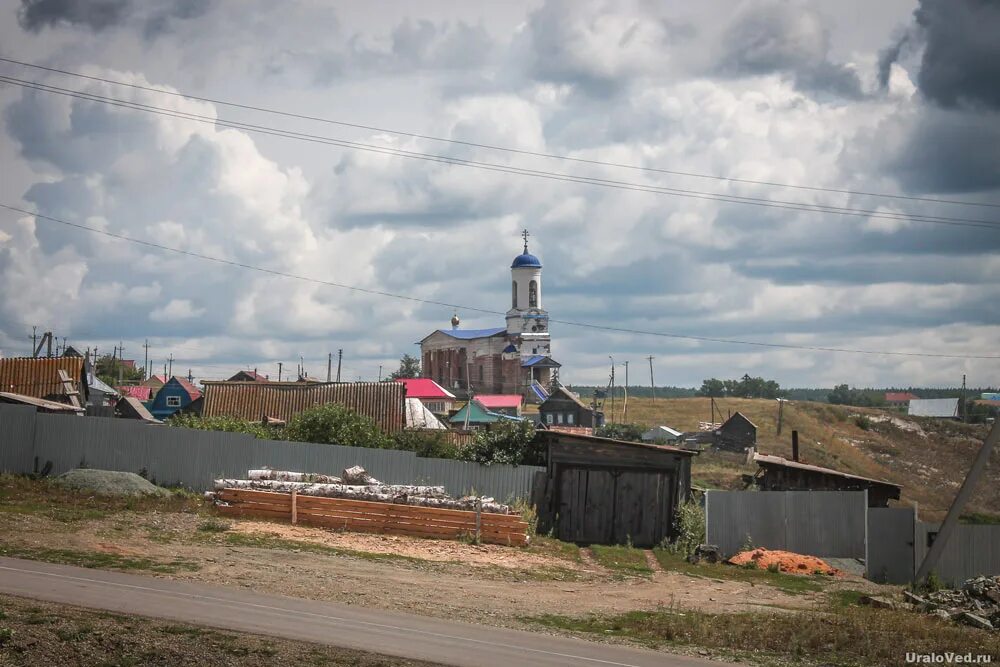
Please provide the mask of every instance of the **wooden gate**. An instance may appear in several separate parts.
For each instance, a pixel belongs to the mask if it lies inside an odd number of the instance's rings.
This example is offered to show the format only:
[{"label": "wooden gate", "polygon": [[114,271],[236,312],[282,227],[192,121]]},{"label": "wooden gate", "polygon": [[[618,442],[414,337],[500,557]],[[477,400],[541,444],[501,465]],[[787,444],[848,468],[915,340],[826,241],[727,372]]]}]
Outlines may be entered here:
[{"label": "wooden gate", "polygon": [[582,466],[568,466],[560,470],[558,496],[558,535],[561,540],[580,543],[623,544],[628,542],[641,547],[655,546],[669,535],[673,506],[674,474],[664,471],[611,470]]}]

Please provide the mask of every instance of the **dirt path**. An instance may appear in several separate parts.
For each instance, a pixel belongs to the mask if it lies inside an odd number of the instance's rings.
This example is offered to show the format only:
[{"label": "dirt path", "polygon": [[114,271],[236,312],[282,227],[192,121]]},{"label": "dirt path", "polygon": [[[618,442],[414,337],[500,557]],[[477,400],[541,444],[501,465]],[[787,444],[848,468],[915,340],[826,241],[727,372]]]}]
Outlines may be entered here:
[{"label": "dirt path", "polygon": [[[205,517],[175,513],[156,513],[151,516],[138,514],[73,524],[72,528],[40,517],[3,516],[3,542],[34,548],[71,549],[168,562],[181,558],[201,565],[196,571],[172,571],[171,577],[313,599],[335,601],[501,625],[518,625],[518,617],[543,614],[614,613],[667,606],[715,612],[811,608],[822,598],[816,594],[791,595],[773,588],[740,581],[718,581],[655,569],[653,577],[614,577],[583,549],[579,560],[506,547],[407,538],[332,532],[320,529],[263,522],[234,522],[232,530],[217,534],[198,531]],[[298,549],[292,539],[327,550]],[[338,555],[333,549],[354,549],[355,555]],[[284,545],[279,549],[267,540]],[[264,547],[253,545],[260,538]]]}]

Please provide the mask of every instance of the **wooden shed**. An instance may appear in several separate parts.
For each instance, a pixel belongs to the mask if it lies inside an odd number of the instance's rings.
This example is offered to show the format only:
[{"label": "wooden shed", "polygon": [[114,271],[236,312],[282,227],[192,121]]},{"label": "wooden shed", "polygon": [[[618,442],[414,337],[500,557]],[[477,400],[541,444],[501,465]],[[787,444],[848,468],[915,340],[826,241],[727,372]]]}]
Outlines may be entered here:
[{"label": "wooden shed", "polygon": [[715,444],[717,448],[722,449],[742,452],[748,447],[756,446],[757,426],[738,410],[715,432]]},{"label": "wooden shed", "polygon": [[536,479],[533,500],[538,512],[540,533],[552,530],[559,539],[582,544],[623,544],[629,542],[638,547],[651,547],[674,535],[674,510],[690,496],[691,459],[697,452],[675,448],[551,431],[540,431],[538,435],[547,445],[548,456],[547,471]]},{"label": "wooden shed", "polygon": [[765,491],[811,491],[824,490],[855,491],[868,490],[868,507],[888,507],[888,500],[900,500],[901,486],[887,481],[863,477],[772,455],[755,454],[753,460],[759,467],[758,472],[751,478],[751,482],[758,488]]}]

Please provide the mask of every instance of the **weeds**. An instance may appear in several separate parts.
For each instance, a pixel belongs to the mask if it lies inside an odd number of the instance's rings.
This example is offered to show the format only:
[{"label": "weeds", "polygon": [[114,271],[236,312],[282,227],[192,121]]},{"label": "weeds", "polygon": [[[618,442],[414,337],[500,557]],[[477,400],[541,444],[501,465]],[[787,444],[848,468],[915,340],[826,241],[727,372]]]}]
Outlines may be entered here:
[{"label": "weeds", "polygon": [[215,518],[211,518],[201,522],[198,526],[198,531],[209,533],[224,533],[230,530],[232,527],[231,523]]},{"label": "weeds", "polygon": [[646,559],[644,551],[628,546],[616,546],[592,545],[590,549],[596,561],[604,567],[624,576],[649,576],[653,573]]},{"label": "weeds", "polygon": [[0,555],[46,562],[72,565],[96,569],[145,570],[160,573],[170,574],[182,571],[196,571],[200,569],[200,564],[180,558],[169,561],[160,561],[148,558],[134,558],[110,553],[81,551],[66,549],[58,549],[12,545],[0,546]]}]

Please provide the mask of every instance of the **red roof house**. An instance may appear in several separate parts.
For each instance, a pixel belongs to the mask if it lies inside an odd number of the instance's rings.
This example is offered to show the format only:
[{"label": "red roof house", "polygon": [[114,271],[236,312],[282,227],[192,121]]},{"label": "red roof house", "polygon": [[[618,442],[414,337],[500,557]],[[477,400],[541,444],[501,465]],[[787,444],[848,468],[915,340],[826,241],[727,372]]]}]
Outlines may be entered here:
[{"label": "red roof house", "polygon": [[484,407],[491,411],[515,416],[519,416],[523,400],[523,396],[519,394],[482,394],[475,397]]},{"label": "red roof house", "polygon": [[149,386],[135,385],[130,385],[128,386],[120,386],[115,388],[121,395],[135,398],[141,401],[148,401],[152,398],[153,388]]},{"label": "red roof house", "polygon": [[452,409],[455,399],[454,395],[430,378],[399,378],[395,381],[404,384],[406,398],[418,398],[431,413],[446,414]]},{"label": "red roof house", "polygon": [[917,400],[919,397],[909,392],[886,392],[885,397],[886,403],[893,405],[906,405],[912,400]]}]

